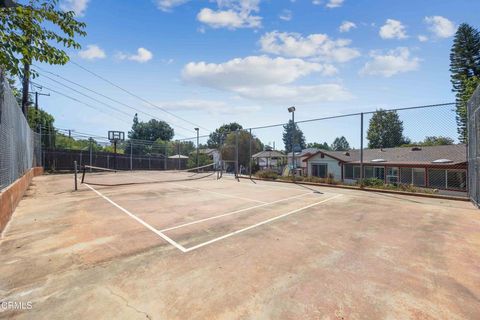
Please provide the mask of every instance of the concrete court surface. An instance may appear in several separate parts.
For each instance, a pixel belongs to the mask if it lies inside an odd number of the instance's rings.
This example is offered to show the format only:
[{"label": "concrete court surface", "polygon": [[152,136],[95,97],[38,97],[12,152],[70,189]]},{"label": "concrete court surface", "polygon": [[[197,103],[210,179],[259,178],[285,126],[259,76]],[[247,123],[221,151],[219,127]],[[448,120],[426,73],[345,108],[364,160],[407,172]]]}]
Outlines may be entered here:
[{"label": "concrete court surface", "polygon": [[[230,178],[110,187],[80,185],[80,190],[74,193],[72,175],[47,175],[36,178],[0,239],[0,318],[11,319],[369,319],[480,319],[480,213],[471,203],[329,188],[244,180],[238,182]],[[11,302],[29,304],[31,308],[13,309]],[[138,173],[147,179],[151,173]]]}]

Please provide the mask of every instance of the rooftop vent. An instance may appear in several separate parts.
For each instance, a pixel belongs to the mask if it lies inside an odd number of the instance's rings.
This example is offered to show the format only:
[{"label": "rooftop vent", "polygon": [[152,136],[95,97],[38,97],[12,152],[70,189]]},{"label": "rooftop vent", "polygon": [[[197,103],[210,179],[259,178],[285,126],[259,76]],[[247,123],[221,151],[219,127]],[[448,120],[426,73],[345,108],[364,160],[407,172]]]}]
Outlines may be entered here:
[{"label": "rooftop vent", "polygon": [[350,156],[350,154],[351,153],[347,152],[342,153],[346,156]]},{"label": "rooftop vent", "polygon": [[372,160],[370,161],[372,162],[376,162],[374,163],[382,162],[386,162],[386,160],[384,159],[374,159]]},{"label": "rooftop vent", "polygon": [[420,151],[423,149],[420,147],[413,147],[412,146],[411,151]]},{"label": "rooftop vent", "polygon": [[452,163],[453,161],[449,159],[439,159],[432,161],[432,163]]}]

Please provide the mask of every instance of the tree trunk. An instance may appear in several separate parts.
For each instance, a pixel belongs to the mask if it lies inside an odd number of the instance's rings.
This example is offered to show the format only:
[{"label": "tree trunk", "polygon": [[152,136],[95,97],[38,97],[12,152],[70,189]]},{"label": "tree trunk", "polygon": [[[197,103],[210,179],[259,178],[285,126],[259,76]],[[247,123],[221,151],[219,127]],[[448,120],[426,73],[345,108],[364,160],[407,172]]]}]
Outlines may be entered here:
[{"label": "tree trunk", "polygon": [[29,88],[30,68],[30,63],[25,63],[24,66],[22,84],[22,111],[24,114],[27,119],[28,113],[29,93]]}]

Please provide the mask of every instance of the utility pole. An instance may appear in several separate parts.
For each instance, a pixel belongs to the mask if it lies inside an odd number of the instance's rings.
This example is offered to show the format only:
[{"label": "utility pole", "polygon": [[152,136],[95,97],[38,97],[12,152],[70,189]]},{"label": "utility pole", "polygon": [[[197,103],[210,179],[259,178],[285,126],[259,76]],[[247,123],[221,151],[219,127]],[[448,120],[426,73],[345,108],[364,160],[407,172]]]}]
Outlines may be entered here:
[{"label": "utility pole", "polygon": [[46,94],[39,92],[35,91],[34,94],[35,92],[35,108],[38,112],[39,106],[38,102],[38,98],[41,94],[41,96],[50,96],[50,94]]}]

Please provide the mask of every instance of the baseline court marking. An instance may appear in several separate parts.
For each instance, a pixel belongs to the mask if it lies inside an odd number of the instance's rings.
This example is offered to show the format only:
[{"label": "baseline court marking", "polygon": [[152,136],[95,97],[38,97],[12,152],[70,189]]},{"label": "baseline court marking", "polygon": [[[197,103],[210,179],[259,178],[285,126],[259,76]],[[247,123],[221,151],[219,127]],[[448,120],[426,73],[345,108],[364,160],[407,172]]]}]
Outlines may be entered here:
[{"label": "baseline court marking", "polygon": [[315,203],[289,212],[269,219],[263,221],[245,228],[235,231],[203,243],[194,246],[186,249],[186,252],[189,252],[213,243],[227,238],[249,230],[263,225],[285,217],[301,211],[318,205],[325,202],[332,200],[341,196],[343,196],[340,194],[332,197]]}]

